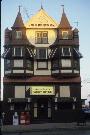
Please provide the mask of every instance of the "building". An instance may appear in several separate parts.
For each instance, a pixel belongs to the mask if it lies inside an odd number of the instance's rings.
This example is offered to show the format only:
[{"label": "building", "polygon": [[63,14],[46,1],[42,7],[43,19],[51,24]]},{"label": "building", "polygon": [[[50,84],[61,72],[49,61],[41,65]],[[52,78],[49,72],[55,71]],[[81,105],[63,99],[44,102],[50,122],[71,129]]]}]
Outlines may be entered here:
[{"label": "building", "polygon": [[5,113],[5,123],[12,123],[12,116],[16,111],[20,117],[21,112],[30,112],[30,119],[31,123],[43,121],[44,122],[48,121],[49,122],[66,122],[75,121],[77,116],[77,111],[81,109],[81,88],[80,65],[80,59],[82,56],[79,50],[79,38],[78,29],[76,28],[73,29],[69,22],[64,9],[63,10],[62,16],[59,24],[47,14],[45,10],[41,6],[41,8],[32,18],[28,20],[28,22],[24,24],[20,11],[20,8],[14,23],[10,30],[6,27],[5,34],[5,40],[3,57],[4,59],[4,76],[3,80],[4,86],[3,94],[4,102],[3,110]]}]

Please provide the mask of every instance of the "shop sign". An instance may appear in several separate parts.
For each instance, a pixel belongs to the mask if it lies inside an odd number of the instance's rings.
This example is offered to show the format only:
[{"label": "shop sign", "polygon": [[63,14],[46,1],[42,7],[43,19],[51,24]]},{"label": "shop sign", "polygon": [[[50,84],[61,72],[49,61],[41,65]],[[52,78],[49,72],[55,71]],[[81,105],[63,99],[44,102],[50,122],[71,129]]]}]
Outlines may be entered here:
[{"label": "shop sign", "polygon": [[54,93],[54,87],[52,86],[31,86],[30,89],[30,95],[54,95],[55,91]]}]

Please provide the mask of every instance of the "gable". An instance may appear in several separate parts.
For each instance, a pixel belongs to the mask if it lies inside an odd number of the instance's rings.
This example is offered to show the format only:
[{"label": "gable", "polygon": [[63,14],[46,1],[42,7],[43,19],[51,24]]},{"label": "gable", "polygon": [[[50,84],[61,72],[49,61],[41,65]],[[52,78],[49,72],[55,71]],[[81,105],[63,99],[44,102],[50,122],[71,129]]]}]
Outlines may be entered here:
[{"label": "gable", "polygon": [[46,10],[41,9],[36,13],[38,14],[36,14],[25,24],[26,28],[57,28],[58,27],[58,23],[55,22],[45,11]]}]

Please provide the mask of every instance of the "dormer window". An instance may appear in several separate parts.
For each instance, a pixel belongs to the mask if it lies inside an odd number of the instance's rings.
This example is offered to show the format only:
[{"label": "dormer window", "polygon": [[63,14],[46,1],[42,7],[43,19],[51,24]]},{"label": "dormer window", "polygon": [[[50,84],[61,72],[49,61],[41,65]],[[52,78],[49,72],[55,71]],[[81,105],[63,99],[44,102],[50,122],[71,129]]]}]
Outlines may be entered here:
[{"label": "dormer window", "polygon": [[68,39],[68,31],[62,31],[62,38],[64,39]]},{"label": "dormer window", "polygon": [[16,31],[16,39],[21,39],[22,37],[22,31]]}]

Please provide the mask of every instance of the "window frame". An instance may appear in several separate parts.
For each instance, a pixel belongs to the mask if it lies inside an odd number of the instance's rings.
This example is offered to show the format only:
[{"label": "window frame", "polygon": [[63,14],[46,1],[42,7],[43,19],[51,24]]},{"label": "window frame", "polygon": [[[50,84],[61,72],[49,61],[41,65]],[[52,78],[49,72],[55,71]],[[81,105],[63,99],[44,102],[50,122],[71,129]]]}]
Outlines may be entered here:
[{"label": "window frame", "polygon": [[[23,55],[23,48],[21,47],[14,47],[13,50],[13,56],[15,56],[22,57]],[[20,53],[18,54],[16,53],[16,49],[20,49]]]},{"label": "window frame", "polygon": [[[69,32],[67,31],[62,31],[62,39],[66,39],[65,40],[69,39]],[[67,35],[64,35],[64,33],[67,33]]]},{"label": "window frame", "polygon": [[16,39],[22,39],[22,31],[16,31]]},{"label": "window frame", "polygon": [[[36,31],[35,34],[35,44],[48,44],[48,35],[48,31]],[[46,39],[47,41],[45,43],[43,39]],[[44,37],[43,34],[46,34],[47,36]],[[40,35],[38,38],[37,34],[41,34]],[[38,42],[38,40],[39,39],[42,41]]]},{"label": "window frame", "polygon": [[[36,48],[36,59],[46,60],[48,56],[48,52],[47,48]],[[45,51],[45,58],[43,57],[42,59],[40,55],[42,54],[39,53],[40,49],[44,49]]]},{"label": "window frame", "polygon": [[[48,70],[48,61],[43,61],[39,60],[38,62],[37,60],[37,70]],[[45,68],[43,67],[39,67],[39,62],[46,62],[46,67]]]},{"label": "window frame", "polygon": [[[71,48],[70,47],[62,47],[62,53],[61,54],[62,54],[62,56],[71,56]],[[68,54],[65,54],[65,50],[64,49],[68,49]],[[68,55],[68,54],[70,54]]]}]

